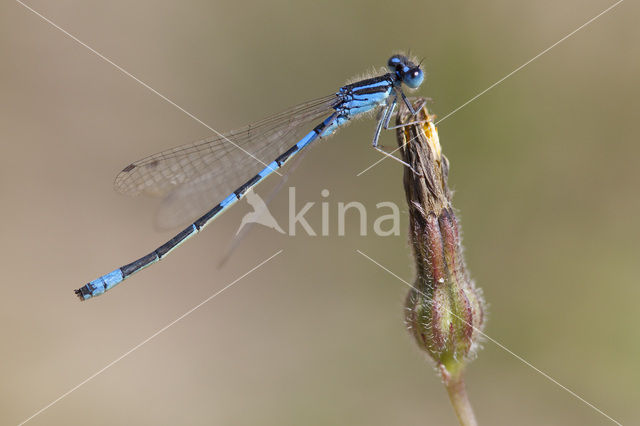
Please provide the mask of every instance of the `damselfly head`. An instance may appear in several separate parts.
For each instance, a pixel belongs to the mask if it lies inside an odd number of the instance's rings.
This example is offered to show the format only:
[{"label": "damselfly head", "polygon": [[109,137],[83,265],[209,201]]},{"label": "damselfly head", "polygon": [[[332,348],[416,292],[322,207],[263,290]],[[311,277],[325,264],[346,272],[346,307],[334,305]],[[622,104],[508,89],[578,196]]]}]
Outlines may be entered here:
[{"label": "damselfly head", "polygon": [[399,80],[403,82],[409,88],[414,89],[420,86],[424,80],[424,73],[421,68],[420,64],[416,64],[410,60],[407,56],[396,54],[389,58],[387,65],[390,71],[395,73]]}]

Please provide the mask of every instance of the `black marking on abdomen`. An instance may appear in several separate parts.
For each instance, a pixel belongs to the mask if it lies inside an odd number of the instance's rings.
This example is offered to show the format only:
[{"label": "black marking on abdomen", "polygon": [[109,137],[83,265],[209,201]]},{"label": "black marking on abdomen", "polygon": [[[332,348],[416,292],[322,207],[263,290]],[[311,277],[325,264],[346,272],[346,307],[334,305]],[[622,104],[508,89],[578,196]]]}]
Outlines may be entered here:
[{"label": "black marking on abdomen", "polygon": [[199,230],[218,214],[223,208],[219,203],[216,207],[215,207],[198,219],[193,223],[196,227]]},{"label": "black marking on abdomen", "polygon": [[136,272],[146,266],[152,263],[158,259],[156,252],[155,251],[131,263],[121,267],[120,269],[123,275],[123,279]]},{"label": "black marking on abdomen", "polygon": [[169,241],[164,244],[155,250],[155,252],[158,256],[159,260],[160,259],[184,240],[197,231],[192,224],[188,227],[175,236]]},{"label": "black marking on abdomen", "polygon": [[322,132],[327,126],[324,122],[316,126],[313,130],[318,136],[322,133]]},{"label": "black marking on abdomen", "polygon": [[84,296],[88,295],[92,296],[93,289],[89,287],[91,285],[87,284],[81,288],[73,291],[82,301],[86,300]]},{"label": "black marking on abdomen", "polygon": [[127,166],[121,171],[124,172],[128,172],[134,169],[135,167],[136,169],[136,165],[135,164],[131,164]]},{"label": "black marking on abdomen", "polygon": [[284,153],[277,157],[275,161],[276,161],[279,166],[280,166],[291,156],[296,153],[299,149],[300,148],[296,144]]},{"label": "black marking on abdomen", "polygon": [[252,186],[261,179],[261,178],[260,174],[256,175],[240,187],[235,191],[234,192],[238,198],[238,199]]}]

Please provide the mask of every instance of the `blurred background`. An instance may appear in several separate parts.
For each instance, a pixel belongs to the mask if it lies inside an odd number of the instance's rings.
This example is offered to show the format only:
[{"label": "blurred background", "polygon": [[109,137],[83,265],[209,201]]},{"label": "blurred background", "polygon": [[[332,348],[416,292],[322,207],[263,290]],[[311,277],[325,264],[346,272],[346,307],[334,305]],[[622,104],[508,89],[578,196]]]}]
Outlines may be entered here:
[{"label": "blurred background", "polygon": [[[311,149],[284,186],[296,186],[296,203],[316,202],[305,218],[319,230],[322,200],[331,203],[331,237],[286,236],[256,225],[223,268],[217,266],[249,206],[241,202],[170,257],[100,298],[80,304],[71,290],[150,251],[174,234],[154,228],[158,199],[122,197],[111,188],[115,174],[132,161],[172,146],[210,136],[211,132],[14,1],[0,4],[0,260],[0,335],[0,424],[21,422],[280,249],[281,254],[33,419],[29,424],[450,425],[457,424],[446,393],[432,367],[408,336],[403,324],[404,284],[355,252],[361,250],[404,279],[413,281],[413,264],[406,236],[407,221],[400,165],[388,160],[359,177],[355,175],[380,158],[370,147],[374,121],[362,119]],[[637,125],[640,94],[639,7],[628,0],[438,125],[440,140],[451,163],[450,182],[464,231],[467,265],[490,306],[486,333],[625,425],[638,423],[640,334],[638,330],[640,211]],[[385,64],[392,52],[409,49],[423,60],[428,79],[416,94],[433,98],[430,109],[441,118],[614,3],[604,0],[444,2],[259,2],[31,1],[27,4],[216,129],[224,132],[309,99],[332,93],[348,79]],[[489,341],[467,372],[468,391],[481,425],[605,425],[611,422]],[[390,200],[403,208],[400,237],[359,236],[357,215],[348,216],[346,237],[336,236],[337,202],[361,201],[369,210],[369,230],[377,216],[376,203]],[[289,206],[286,188],[271,202],[273,216],[286,227]],[[279,179],[273,178],[256,192],[265,196]],[[397,144],[391,132],[382,139],[388,147]]]}]

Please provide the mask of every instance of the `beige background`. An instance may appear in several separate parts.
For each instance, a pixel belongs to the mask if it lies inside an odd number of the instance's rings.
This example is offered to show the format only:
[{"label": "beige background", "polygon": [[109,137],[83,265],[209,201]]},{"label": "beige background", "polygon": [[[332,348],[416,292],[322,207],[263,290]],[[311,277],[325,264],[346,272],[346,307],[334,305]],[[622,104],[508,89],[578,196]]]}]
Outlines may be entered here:
[{"label": "beige background", "polygon": [[[138,275],[104,297],[80,304],[71,290],[153,249],[173,234],[153,229],[156,200],[124,198],[112,190],[113,176],[129,162],[171,146],[208,136],[211,132],[13,1],[0,4],[0,336],[0,423],[16,425],[281,248],[284,253],[32,420],[30,424],[419,425],[453,425],[457,423],[438,379],[401,324],[405,286],[354,251],[360,249],[409,281],[413,274],[403,210],[401,237],[362,237],[353,232],[344,237],[289,237],[256,226],[223,269],[216,267],[248,206],[241,203],[162,263]],[[638,113],[640,57],[637,5],[628,0],[439,125],[441,141],[451,163],[451,184],[464,229],[468,265],[490,305],[487,333],[625,425],[639,422],[638,246],[640,234]],[[428,78],[418,94],[433,97],[432,111],[442,117],[612,4],[608,1],[370,2],[270,2],[38,1],[28,4],[220,131],[228,130],[308,99],[328,94],[354,75],[385,64],[392,51],[409,48],[424,59]],[[605,425],[611,422],[490,342],[468,370],[468,388],[481,425]],[[404,203],[400,166],[388,160],[357,179],[355,175],[380,157],[369,146],[374,122],[362,120],[311,150],[286,185],[296,185],[298,202],[322,202],[321,189],[329,189],[333,218],[338,201],[362,201],[374,215],[376,202]],[[273,202],[273,216],[286,225],[288,194],[282,190]],[[321,219],[318,203],[307,218],[319,230]]]}]

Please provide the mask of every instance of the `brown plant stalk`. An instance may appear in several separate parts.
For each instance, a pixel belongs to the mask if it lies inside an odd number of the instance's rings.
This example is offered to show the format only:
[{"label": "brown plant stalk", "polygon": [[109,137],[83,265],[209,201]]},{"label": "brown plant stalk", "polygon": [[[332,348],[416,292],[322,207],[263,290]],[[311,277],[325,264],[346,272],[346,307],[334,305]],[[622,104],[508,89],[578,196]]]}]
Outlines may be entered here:
[{"label": "brown plant stalk", "polygon": [[436,364],[461,425],[477,425],[466,391],[463,374],[467,363],[476,355],[484,323],[484,303],[481,292],[470,278],[462,255],[461,230],[451,202],[451,195],[447,183],[450,163],[442,153],[437,131],[424,99],[419,99],[413,103],[418,116],[413,115],[405,108],[398,113],[396,120],[398,127],[397,134],[401,157],[412,169],[405,167],[403,183],[409,208],[409,237],[416,263],[416,280],[406,299],[405,321],[408,328],[420,348],[424,350]]}]

